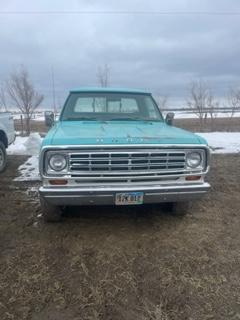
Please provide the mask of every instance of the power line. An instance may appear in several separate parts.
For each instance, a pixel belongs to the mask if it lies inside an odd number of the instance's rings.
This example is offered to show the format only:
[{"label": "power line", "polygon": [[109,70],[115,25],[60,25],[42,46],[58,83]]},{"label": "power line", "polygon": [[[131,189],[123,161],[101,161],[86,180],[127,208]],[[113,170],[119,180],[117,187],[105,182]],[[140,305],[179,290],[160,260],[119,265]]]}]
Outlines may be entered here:
[{"label": "power line", "polygon": [[197,15],[202,16],[206,15],[213,16],[238,16],[240,15],[240,11],[126,11],[128,10],[120,11],[63,11],[59,10],[61,11],[0,11],[0,15],[167,15],[189,15]]}]

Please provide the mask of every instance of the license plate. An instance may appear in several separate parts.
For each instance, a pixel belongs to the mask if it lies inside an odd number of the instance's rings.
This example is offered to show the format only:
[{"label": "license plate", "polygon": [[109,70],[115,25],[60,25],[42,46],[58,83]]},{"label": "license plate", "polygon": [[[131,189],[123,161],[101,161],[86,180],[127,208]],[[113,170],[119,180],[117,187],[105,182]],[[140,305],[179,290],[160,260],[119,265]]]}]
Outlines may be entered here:
[{"label": "license plate", "polygon": [[115,203],[117,205],[138,205],[143,203],[143,192],[131,192],[127,193],[118,193],[116,194]]}]

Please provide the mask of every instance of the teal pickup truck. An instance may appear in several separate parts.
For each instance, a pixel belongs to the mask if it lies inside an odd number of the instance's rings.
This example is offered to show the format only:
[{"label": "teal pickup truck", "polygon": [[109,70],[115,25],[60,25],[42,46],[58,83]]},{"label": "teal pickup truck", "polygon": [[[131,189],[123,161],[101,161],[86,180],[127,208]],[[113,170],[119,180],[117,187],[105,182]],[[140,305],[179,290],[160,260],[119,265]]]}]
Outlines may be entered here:
[{"label": "teal pickup truck", "polygon": [[61,217],[61,210],[64,206],[101,205],[138,205],[150,203],[167,203],[168,209],[178,213],[185,213],[187,201],[199,198],[209,190],[210,186],[203,180],[209,169],[210,152],[206,141],[197,135],[172,126],[173,114],[169,113],[164,119],[151,93],[138,90],[106,88],[82,88],[71,91],[64,105],[58,121],[54,124],[52,114],[48,113],[45,118],[46,124],[52,127],[43,141],[40,156],[40,173],[42,180],[42,185],[39,190],[42,209],[45,221],[58,221]]}]

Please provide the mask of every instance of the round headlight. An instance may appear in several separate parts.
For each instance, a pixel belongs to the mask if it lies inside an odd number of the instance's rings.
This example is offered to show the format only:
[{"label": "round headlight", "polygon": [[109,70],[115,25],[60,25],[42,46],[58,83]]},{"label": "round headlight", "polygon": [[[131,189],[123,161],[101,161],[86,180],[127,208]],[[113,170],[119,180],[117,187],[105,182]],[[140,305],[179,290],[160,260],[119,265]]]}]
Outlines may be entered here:
[{"label": "round headlight", "polygon": [[201,155],[200,153],[196,152],[190,152],[192,153],[188,153],[186,159],[187,166],[191,168],[196,168],[200,165],[202,160]]},{"label": "round headlight", "polygon": [[65,156],[60,154],[55,154],[57,155],[52,155],[49,160],[49,164],[52,170],[53,169],[55,171],[60,171],[64,169],[65,169],[66,165],[67,165],[67,161]]}]

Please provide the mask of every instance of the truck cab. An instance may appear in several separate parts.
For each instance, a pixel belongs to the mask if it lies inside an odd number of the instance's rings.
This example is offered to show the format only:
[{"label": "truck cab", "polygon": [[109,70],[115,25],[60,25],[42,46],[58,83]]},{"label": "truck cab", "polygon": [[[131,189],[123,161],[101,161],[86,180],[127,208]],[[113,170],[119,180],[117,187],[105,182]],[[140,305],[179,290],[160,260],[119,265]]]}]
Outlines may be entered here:
[{"label": "truck cab", "polygon": [[14,142],[15,137],[14,122],[11,113],[7,112],[0,112],[0,172],[4,171],[6,164],[7,161],[6,150],[10,144]]},{"label": "truck cab", "polygon": [[59,119],[53,126],[43,141],[40,156],[40,173],[42,180],[42,185],[39,190],[43,215],[46,221],[58,221],[61,217],[61,208],[65,206],[78,205],[140,205],[150,203],[167,203],[173,210],[184,213],[183,205],[189,201],[200,198],[209,190],[210,186],[204,179],[209,169],[210,153],[207,143],[203,138],[187,131],[172,126],[172,113],[164,119],[155,101],[150,92],[140,90],[104,88],[81,88],[71,91],[61,112]]}]

